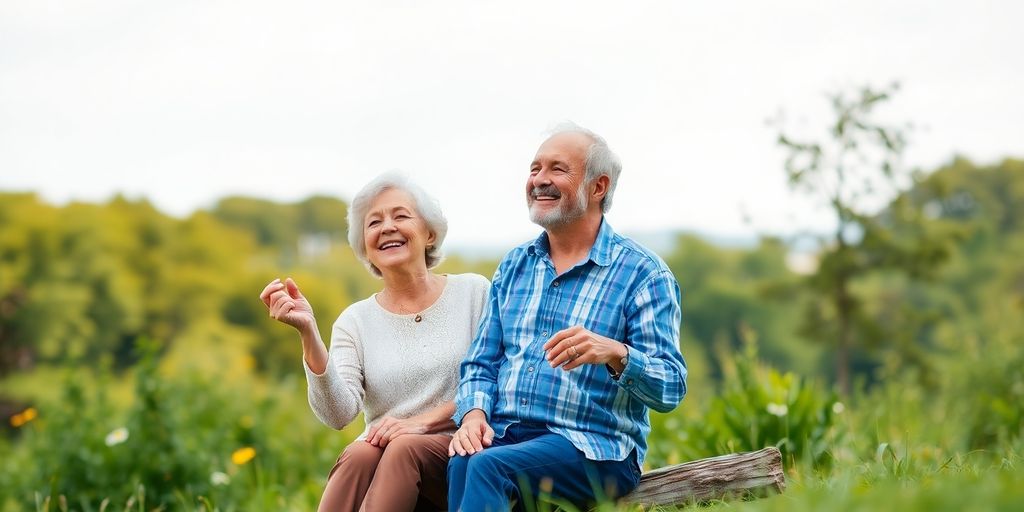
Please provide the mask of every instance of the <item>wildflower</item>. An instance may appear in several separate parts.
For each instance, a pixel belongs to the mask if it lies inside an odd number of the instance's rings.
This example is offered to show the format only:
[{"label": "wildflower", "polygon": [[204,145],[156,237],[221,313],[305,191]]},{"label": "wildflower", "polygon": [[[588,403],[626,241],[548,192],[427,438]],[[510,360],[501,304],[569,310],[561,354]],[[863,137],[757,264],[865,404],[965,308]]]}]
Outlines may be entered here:
[{"label": "wildflower", "polygon": [[38,415],[37,409],[30,407],[20,413],[16,414],[10,418],[10,424],[16,428],[20,427],[34,420]]},{"label": "wildflower", "polygon": [[776,416],[780,417],[784,416],[788,414],[788,406],[784,404],[769,403],[766,408],[768,413]]},{"label": "wildflower", "polygon": [[253,459],[256,454],[256,450],[251,447],[244,447],[237,450],[232,453],[231,458],[232,462],[236,465],[243,465],[247,463]]},{"label": "wildflower", "polygon": [[105,444],[111,447],[120,444],[124,442],[128,439],[129,435],[128,429],[124,427],[121,427],[114,430],[107,434],[105,438]]},{"label": "wildflower", "polygon": [[217,471],[211,473],[210,480],[211,484],[215,486],[222,486],[230,484],[230,476],[223,472]]},{"label": "wildflower", "polygon": [[845,411],[845,407],[843,403],[841,402],[835,402],[832,407],[832,412],[835,414],[841,414]]}]

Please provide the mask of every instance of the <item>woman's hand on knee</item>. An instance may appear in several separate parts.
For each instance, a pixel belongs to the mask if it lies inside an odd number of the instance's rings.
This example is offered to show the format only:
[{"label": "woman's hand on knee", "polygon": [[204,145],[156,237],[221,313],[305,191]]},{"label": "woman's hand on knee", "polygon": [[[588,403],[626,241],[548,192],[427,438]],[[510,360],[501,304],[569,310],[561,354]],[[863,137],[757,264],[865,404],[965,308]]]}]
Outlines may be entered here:
[{"label": "woman's hand on knee", "polygon": [[366,441],[373,446],[384,447],[391,441],[400,436],[408,434],[422,434],[427,432],[427,427],[414,418],[404,419],[399,419],[389,416],[385,416],[373,424],[367,434]]}]

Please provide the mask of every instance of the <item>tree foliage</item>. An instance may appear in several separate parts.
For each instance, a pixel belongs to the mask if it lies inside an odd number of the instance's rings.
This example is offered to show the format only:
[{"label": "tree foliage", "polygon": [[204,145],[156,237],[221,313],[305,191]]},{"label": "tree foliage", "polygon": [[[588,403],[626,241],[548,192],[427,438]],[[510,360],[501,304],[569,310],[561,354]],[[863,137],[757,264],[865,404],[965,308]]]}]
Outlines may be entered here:
[{"label": "tree foliage", "polygon": [[[901,195],[913,184],[914,176],[899,163],[906,144],[904,129],[881,121],[876,109],[891,99],[898,87],[894,85],[884,91],[865,87],[852,94],[839,92],[829,96],[834,120],[823,139],[798,140],[781,131],[777,141],[787,152],[785,168],[791,187],[819,199],[833,218],[834,226],[830,234],[819,239],[818,268],[804,283],[813,300],[806,302],[802,334],[808,338],[828,342],[835,349],[835,377],[840,390],[849,394],[851,383],[850,368],[854,350],[871,349],[890,341],[892,333],[886,331],[871,312],[867,297],[859,291],[859,282],[883,271],[915,278],[930,278],[948,257],[953,239],[950,232],[934,228],[916,205]],[[880,198],[897,197],[882,213]]]}]

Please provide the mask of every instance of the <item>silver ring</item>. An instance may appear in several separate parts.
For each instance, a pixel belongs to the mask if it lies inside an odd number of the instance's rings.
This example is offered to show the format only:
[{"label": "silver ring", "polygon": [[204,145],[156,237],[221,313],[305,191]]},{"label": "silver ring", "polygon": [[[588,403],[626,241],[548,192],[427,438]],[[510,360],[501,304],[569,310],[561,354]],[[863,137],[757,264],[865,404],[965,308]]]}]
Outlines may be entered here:
[{"label": "silver ring", "polygon": [[575,358],[579,356],[579,354],[575,345],[571,346],[571,347],[573,358]]}]

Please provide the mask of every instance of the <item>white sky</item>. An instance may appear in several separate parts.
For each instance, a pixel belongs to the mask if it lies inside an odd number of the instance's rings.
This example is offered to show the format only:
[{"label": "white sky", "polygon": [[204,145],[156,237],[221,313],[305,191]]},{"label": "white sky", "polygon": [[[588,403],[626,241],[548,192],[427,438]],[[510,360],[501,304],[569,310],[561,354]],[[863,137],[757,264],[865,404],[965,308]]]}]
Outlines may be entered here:
[{"label": "white sky", "polygon": [[[886,115],[916,124],[906,162],[931,169],[960,153],[983,163],[1024,154],[1024,1],[853,1],[601,2],[349,2],[176,0],[172,1],[0,0],[0,190],[34,190],[50,201],[106,200],[115,192],[147,197],[164,211],[180,216],[232,193],[290,201],[319,193],[349,198],[374,174],[396,168],[412,173],[439,198],[450,220],[449,241],[456,246],[517,244],[539,231],[527,218],[523,190],[529,162],[547,127],[568,118],[603,134],[625,163],[610,220],[617,230],[645,232],[678,228],[731,237],[829,225],[826,217],[787,193],[781,153],[765,120],[783,110],[812,127],[828,121],[823,92],[843,86],[901,81],[903,88]],[[754,224],[744,224],[742,211],[749,212]]]}]

